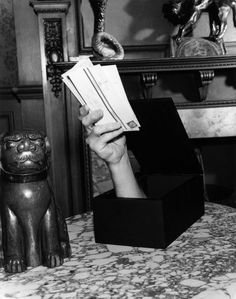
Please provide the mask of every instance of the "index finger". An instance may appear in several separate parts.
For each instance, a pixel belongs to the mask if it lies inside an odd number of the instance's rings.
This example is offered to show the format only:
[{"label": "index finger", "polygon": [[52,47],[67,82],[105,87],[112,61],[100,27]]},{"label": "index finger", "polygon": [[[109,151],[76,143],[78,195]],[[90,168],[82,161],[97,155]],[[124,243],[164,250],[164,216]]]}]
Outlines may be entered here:
[{"label": "index finger", "polygon": [[87,105],[84,105],[80,107],[79,112],[79,118],[80,120],[85,116],[88,114],[90,109],[89,108]]},{"label": "index finger", "polygon": [[96,110],[92,111],[86,115],[82,117],[81,118],[82,123],[85,127],[93,125],[99,121],[103,116],[103,114],[102,110]]}]

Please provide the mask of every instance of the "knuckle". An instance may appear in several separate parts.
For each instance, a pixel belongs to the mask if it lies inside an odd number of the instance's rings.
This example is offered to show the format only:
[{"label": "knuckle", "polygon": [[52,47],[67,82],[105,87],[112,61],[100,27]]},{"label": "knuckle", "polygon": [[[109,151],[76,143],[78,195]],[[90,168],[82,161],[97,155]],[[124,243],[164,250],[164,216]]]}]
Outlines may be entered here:
[{"label": "knuckle", "polygon": [[91,149],[94,149],[95,145],[94,140],[93,142],[93,138],[91,138],[90,134],[85,140],[87,144],[88,144]]},{"label": "knuckle", "polygon": [[96,135],[100,135],[100,131],[99,127],[95,126],[94,125],[93,130],[94,134]]},{"label": "knuckle", "polygon": [[86,126],[88,126],[88,122],[86,117],[83,117],[81,120],[83,125]]},{"label": "knuckle", "polygon": [[91,146],[91,141],[90,137],[87,137],[85,140],[86,144],[90,146],[91,148],[90,144]]}]

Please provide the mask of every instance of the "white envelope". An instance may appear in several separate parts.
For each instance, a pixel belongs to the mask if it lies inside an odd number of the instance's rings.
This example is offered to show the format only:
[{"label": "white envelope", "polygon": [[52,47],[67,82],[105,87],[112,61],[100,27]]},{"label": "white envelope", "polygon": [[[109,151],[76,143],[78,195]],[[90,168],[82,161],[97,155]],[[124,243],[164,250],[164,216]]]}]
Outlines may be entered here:
[{"label": "white envelope", "polygon": [[93,83],[97,91],[101,96],[101,97],[104,102],[107,109],[113,116],[117,121],[121,123],[125,131],[133,130],[137,130],[140,125],[138,122],[136,117],[130,105],[126,96],[122,91],[122,87],[121,82],[117,80],[117,75],[116,71],[118,72],[115,65],[111,67],[106,67],[99,65],[95,65],[97,66],[85,68],[85,72]]},{"label": "white envelope", "polygon": [[125,131],[139,130],[140,125],[132,109],[128,100],[121,80],[116,65],[103,66],[99,65],[94,66],[89,59],[83,59],[77,63],[74,67],[62,75],[63,81],[82,105],[87,105],[91,111],[99,109],[103,111],[104,117],[96,124],[104,124],[112,122],[119,122]]},{"label": "white envelope", "polygon": [[75,73],[76,73],[78,69],[85,67],[93,66],[93,65],[90,59],[86,58],[82,57],[84,58],[80,58],[76,64],[69,70],[63,74],[62,75],[62,79],[63,81],[71,91],[81,104],[81,105],[85,105],[86,104],[81,96],[78,91],[76,87],[70,77],[70,74]]}]

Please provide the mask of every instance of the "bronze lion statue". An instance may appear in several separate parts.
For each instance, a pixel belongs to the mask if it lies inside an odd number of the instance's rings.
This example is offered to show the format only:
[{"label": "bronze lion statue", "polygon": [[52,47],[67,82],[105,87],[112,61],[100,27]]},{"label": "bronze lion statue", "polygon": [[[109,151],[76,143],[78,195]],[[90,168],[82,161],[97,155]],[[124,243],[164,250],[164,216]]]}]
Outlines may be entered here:
[{"label": "bronze lion statue", "polygon": [[48,181],[50,146],[46,134],[35,130],[12,131],[3,135],[0,144],[1,176],[1,191],[0,204],[2,229],[3,265],[6,272],[15,273],[25,271],[28,266],[35,267],[42,264],[51,268],[62,265],[64,257],[70,257],[71,251],[66,223],[59,209],[56,204],[53,191]]},{"label": "bronze lion statue", "polygon": [[234,26],[236,26],[236,0],[171,0],[163,5],[163,13],[164,17],[168,19],[172,24],[176,25],[180,25],[177,34],[175,38],[177,43],[179,43],[183,37],[190,33],[196,24],[200,17],[203,11],[207,10],[209,14],[210,28],[210,38],[216,41],[221,41],[226,31],[227,27],[227,19],[231,8],[233,12],[233,18]]}]

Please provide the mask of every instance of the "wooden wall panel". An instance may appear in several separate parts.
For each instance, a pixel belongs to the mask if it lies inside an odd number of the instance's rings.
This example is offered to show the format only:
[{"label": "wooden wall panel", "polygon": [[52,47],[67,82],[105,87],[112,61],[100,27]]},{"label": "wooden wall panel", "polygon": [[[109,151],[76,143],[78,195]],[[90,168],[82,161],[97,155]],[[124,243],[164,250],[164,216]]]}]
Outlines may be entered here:
[{"label": "wooden wall panel", "polygon": [[12,130],[14,127],[14,114],[10,111],[6,111],[4,112],[0,112],[0,131],[2,132],[6,132]]},{"label": "wooden wall panel", "polygon": [[0,133],[11,130],[20,130],[24,128],[30,128],[34,129],[45,130],[45,125],[43,104],[42,87],[40,86],[25,86],[27,87],[11,88],[0,88]]},{"label": "wooden wall panel", "polygon": [[21,110],[21,106],[20,103],[12,93],[10,88],[1,88],[0,91],[0,134],[7,131],[22,128]]}]

